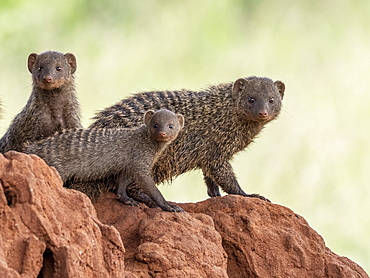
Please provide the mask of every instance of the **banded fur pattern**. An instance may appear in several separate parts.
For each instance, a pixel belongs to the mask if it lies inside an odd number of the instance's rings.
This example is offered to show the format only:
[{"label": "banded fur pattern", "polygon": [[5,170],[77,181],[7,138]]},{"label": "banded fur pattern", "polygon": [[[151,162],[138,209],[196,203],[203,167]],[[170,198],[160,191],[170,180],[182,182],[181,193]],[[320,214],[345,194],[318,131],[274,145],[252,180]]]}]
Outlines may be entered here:
[{"label": "banded fur pattern", "polygon": [[62,178],[65,186],[80,190],[90,196],[95,197],[106,190],[116,191],[120,201],[126,204],[137,205],[136,201],[129,197],[126,191],[127,187],[131,182],[135,182],[137,190],[141,191],[158,206],[167,211],[183,211],[179,206],[168,204],[157,188],[151,174],[152,165],[169,143],[174,140],[183,127],[185,117],[164,109],[155,112],[151,110],[146,112],[144,116],[143,124],[139,127],[131,128],[98,128],[65,130],[41,141],[28,144],[25,148],[25,153],[35,154],[44,159],[47,164],[56,168]]},{"label": "banded fur pattern", "polygon": [[28,68],[32,75],[33,85],[32,92],[25,106],[20,113],[16,115],[6,132],[0,140],[0,152],[3,153],[10,150],[23,151],[23,147],[26,142],[34,142],[53,135],[57,131],[61,131],[64,129],[78,128],[82,127],[80,120],[80,106],[75,91],[75,86],[74,73],[76,69],[76,60],[74,55],[70,53],[65,54],[54,51],[48,51],[38,55],[34,53],[30,54],[28,60]]},{"label": "banded fur pattern", "polygon": [[181,174],[194,169],[201,169],[208,189],[208,196],[220,196],[219,186],[227,193],[255,197],[244,192],[237,181],[230,162],[234,154],[246,148],[262,130],[267,123],[277,118],[280,112],[285,89],[284,83],[261,77],[238,78],[235,82],[224,83],[212,86],[200,91],[183,90],[177,91],[159,91],[138,93],[100,112],[94,117],[95,121],[90,127],[131,127],[136,126],[141,122],[143,114],[149,109],[169,109],[177,113],[182,113],[187,120],[181,134],[163,152],[153,167],[153,176],[157,183],[171,180]]}]

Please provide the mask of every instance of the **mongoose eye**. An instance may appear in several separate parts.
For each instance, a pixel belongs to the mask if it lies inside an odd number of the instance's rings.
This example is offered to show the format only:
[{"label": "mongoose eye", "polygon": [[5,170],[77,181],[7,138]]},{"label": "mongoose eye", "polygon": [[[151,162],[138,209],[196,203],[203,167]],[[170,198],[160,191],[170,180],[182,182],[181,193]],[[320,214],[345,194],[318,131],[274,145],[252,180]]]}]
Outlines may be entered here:
[{"label": "mongoose eye", "polygon": [[248,98],[248,102],[250,103],[254,103],[255,101],[255,99],[253,98]]},{"label": "mongoose eye", "polygon": [[173,127],[172,123],[171,125],[170,123],[169,128],[172,129]]},{"label": "mongoose eye", "polygon": [[274,102],[274,98],[270,98],[269,101],[269,103],[273,103]]},{"label": "mongoose eye", "polygon": [[153,128],[154,126],[154,128],[158,128],[158,124],[154,124]]},{"label": "mongoose eye", "polygon": [[43,67],[39,67],[38,70],[38,71],[42,71],[43,69]]},{"label": "mongoose eye", "polygon": [[61,67],[57,66],[59,67],[56,67],[57,72],[58,71],[61,71]]}]

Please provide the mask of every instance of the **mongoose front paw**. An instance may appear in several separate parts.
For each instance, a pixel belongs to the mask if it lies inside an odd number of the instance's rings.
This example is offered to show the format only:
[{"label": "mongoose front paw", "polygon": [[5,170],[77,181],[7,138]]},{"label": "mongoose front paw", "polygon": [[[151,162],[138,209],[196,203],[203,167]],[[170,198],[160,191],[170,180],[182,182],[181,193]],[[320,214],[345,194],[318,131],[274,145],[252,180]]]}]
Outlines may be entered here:
[{"label": "mongoose front paw", "polygon": [[174,204],[170,204],[170,205],[174,210],[176,212],[185,212],[185,210],[184,210],[180,207],[179,206]]},{"label": "mongoose front paw", "polygon": [[133,199],[127,196],[122,196],[118,195],[119,201],[126,205],[137,206],[139,206],[139,203]]},{"label": "mongoose front paw", "polygon": [[167,204],[169,205],[161,206],[161,207],[163,211],[174,212],[185,212],[182,208],[174,204]]},{"label": "mongoose front paw", "polygon": [[265,197],[261,195],[257,194],[247,194],[246,197],[248,197],[257,198],[267,202],[271,203],[271,201]]}]

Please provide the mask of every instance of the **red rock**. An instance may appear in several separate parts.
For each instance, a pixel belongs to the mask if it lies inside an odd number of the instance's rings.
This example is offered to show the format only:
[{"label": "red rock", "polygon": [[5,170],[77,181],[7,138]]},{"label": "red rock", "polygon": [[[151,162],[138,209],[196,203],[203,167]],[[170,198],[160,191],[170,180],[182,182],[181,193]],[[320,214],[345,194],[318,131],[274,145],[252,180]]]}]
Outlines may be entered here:
[{"label": "red rock", "polygon": [[223,197],[212,198],[198,203],[179,204],[188,213],[172,213],[148,208],[144,205],[133,207],[122,205],[113,193],[108,193],[100,197],[93,206],[88,198],[80,192],[63,188],[61,179],[54,168],[49,168],[40,158],[15,152],[9,152],[0,157],[0,277],[159,277],[336,277],[369,277],[362,268],[347,258],[336,255],[327,248],[321,236],[314,231],[302,217],[285,207],[256,199],[230,195]]},{"label": "red rock", "polygon": [[90,201],[84,194],[76,191],[64,189],[60,178],[55,169],[47,166],[44,161],[37,157],[14,152],[7,152],[4,156],[0,154],[0,273],[0,277],[124,277],[124,248],[117,230],[112,227],[102,223],[97,219],[95,210]]},{"label": "red rock", "polygon": [[364,277],[368,277],[364,270],[358,265],[345,257],[338,256],[325,246],[325,242],[319,234],[311,228],[305,220],[288,208],[257,199],[231,195],[223,197],[212,198],[205,201],[193,204],[181,204],[180,206],[188,212],[204,213],[212,217],[217,231],[221,234],[224,248],[228,256],[227,274],[231,277]]},{"label": "red rock", "polygon": [[[223,197],[211,198],[205,201],[197,203],[180,204],[188,213],[174,213],[164,212],[159,209],[150,209],[143,205],[139,207],[131,207],[120,204],[114,194],[105,194],[94,204],[100,220],[104,223],[114,225],[120,233],[126,249],[125,262],[126,269],[131,271],[141,277],[225,277],[223,270],[227,270],[227,277],[369,277],[362,268],[347,258],[336,255],[327,248],[321,236],[311,228],[305,220],[288,208],[257,199],[231,195]],[[220,243],[215,239],[212,244],[203,239],[218,237],[213,228],[222,236],[222,247],[226,252],[228,257],[226,266],[222,263]],[[218,265],[218,272],[207,272],[212,270],[212,264]],[[202,221],[198,221],[192,222],[191,217]]]},{"label": "red rock", "polygon": [[222,245],[222,240],[219,233],[215,230],[212,218],[204,214],[192,213],[173,213],[165,212],[159,209],[148,209],[143,204],[140,208],[127,206],[118,202],[114,194],[107,194],[98,200],[95,207],[102,222],[114,225],[120,233],[126,249],[125,264],[126,269],[136,274],[140,277],[227,277],[226,268],[227,257]]}]

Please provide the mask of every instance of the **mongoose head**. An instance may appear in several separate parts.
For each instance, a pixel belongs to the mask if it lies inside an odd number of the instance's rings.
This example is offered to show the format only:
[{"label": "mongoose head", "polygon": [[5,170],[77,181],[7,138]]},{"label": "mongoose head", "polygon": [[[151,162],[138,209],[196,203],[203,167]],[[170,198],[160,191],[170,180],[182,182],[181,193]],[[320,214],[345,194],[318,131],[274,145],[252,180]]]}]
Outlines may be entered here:
[{"label": "mongoose head", "polygon": [[35,53],[31,53],[28,58],[28,70],[32,73],[33,81],[35,86],[45,90],[52,90],[61,87],[64,83],[72,78],[72,74],[76,71],[76,59],[74,55],[70,53],[63,54],[59,52],[53,51],[47,51],[39,55]]},{"label": "mongoose head", "polygon": [[157,141],[162,142],[166,142],[174,140],[184,125],[184,117],[180,114],[176,114],[166,109],[162,109],[155,112],[151,110],[147,111],[144,116],[144,123],[148,128],[149,133],[152,138]]},{"label": "mongoose head", "polygon": [[238,111],[249,120],[256,122],[267,122],[276,118],[280,112],[285,89],[284,83],[280,81],[275,81],[275,82],[268,78],[256,77],[249,77],[247,78],[241,78],[235,81],[232,88],[232,96],[238,108]]}]

